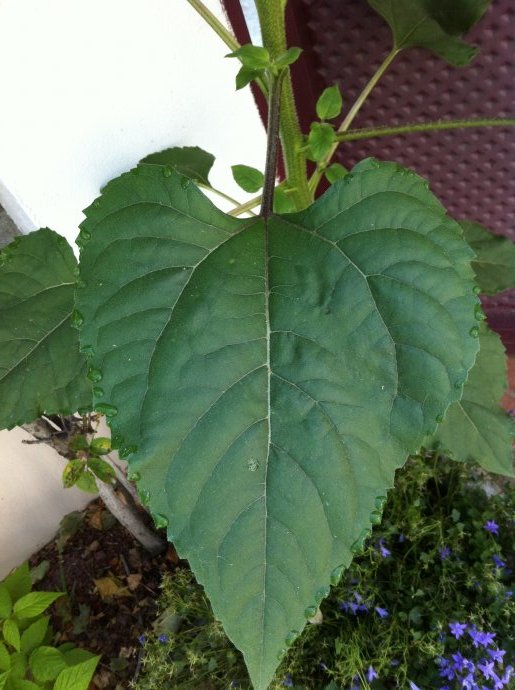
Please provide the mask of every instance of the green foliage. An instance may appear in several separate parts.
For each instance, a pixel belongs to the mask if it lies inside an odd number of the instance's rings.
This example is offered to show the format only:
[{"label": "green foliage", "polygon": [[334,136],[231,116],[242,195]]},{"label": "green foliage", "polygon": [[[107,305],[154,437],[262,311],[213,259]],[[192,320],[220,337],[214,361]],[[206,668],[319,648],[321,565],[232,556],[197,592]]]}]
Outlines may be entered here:
[{"label": "green foliage", "polygon": [[270,54],[266,48],[249,44],[243,46],[225,56],[228,57],[234,57],[239,59],[244,67],[253,70],[264,70],[271,65],[271,61]]},{"label": "green foliage", "polygon": [[[77,487],[88,493],[98,493],[95,477],[106,483],[112,483],[116,476],[113,466],[99,456],[108,454],[111,450],[111,439],[104,437],[94,437],[90,443],[84,435],[76,435],[70,443],[70,450],[76,451],[77,458],[69,460],[62,473],[62,481],[65,488]],[[100,391],[97,386],[92,391]]]},{"label": "green foliage", "polygon": [[429,443],[430,446],[442,448],[445,454],[459,461],[476,460],[488,471],[513,476],[513,465],[511,443],[513,432],[513,421],[499,404],[506,386],[506,366],[503,346],[499,336],[483,324],[480,328],[480,352],[464,386],[462,398],[451,405],[437,431]]},{"label": "green foliage", "polygon": [[462,35],[466,33],[480,20],[490,3],[490,0],[423,0],[368,0],[369,4],[387,21],[393,33],[395,50],[401,50],[412,47],[426,48],[454,66],[463,66],[469,64],[477,54],[477,48],[462,39]]},{"label": "green foliage", "polygon": [[162,151],[148,155],[140,161],[140,164],[166,166],[175,170],[186,177],[204,185],[209,186],[209,174],[216,158],[211,154],[198,147],[173,147]]},{"label": "green foliage", "polygon": [[[462,391],[454,384],[464,379],[476,356],[473,280],[469,251],[456,224],[451,221],[421,178],[396,166],[366,160],[307,211],[283,218],[240,220],[224,215],[187,181],[145,165],[108,184],[101,199],[88,210],[83,228],[92,238],[82,249],[80,273],[88,286],[78,292],[78,307],[86,319],[80,339],[101,379],[103,396],[95,399],[95,408],[107,414],[117,444],[131,449],[130,470],[143,473],[140,487],[159,521],[169,520],[168,536],[192,566],[231,638],[244,652],[256,688],[266,688],[288,640],[305,626],[305,608],[318,604],[326,594],[330,578],[347,566],[373,522],[380,520],[379,499],[392,484],[394,471],[436,426],[437,419]],[[125,213],[134,194],[144,204]]]},{"label": "green foliage", "polygon": [[[49,626],[49,617],[43,613],[58,598],[62,596],[62,592],[31,592],[31,575],[27,564],[25,563],[8,576],[0,585],[0,621],[1,625],[0,646],[0,687],[9,690],[87,690],[100,657],[94,656],[85,650],[68,649],[68,655],[50,644],[53,634]],[[78,659],[73,658],[69,653],[81,651]]]},{"label": "green foliage", "polygon": [[343,104],[341,92],[338,86],[334,85],[325,89],[319,98],[316,104],[316,108],[317,116],[322,120],[334,119],[341,114]]},{"label": "green foliage", "polygon": [[349,171],[342,165],[338,163],[334,163],[327,168],[324,172],[327,179],[330,184],[332,184],[338,180],[343,178],[347,175]]},{"label": "green foliage", "polygon": [[258,191],[262,188],[264,180],[264,176],[262,172],[252,167],[244,165],[235,165],[231,167],[233,177],[237,184],[245,191],[250,193],[254,193]]},{"label": "green foliage", "polygon": [[460,223],[463,230],[465,238],[475,252],[476,257],[472,264],[475,273],[482,293],[492,295],[515,286],[515,244],[505,237],[496,236],[479,224],[465,221]]},{"label": "green foliage", "polygon": [[[388,496],[382,525],[375,528],[363,554],[359,555],[322,605],[322,624],[310,625],[290,649],[271,686],[275,690],[283,689],[285,678],[292,679],[297,690],[348,690],[357,675],[361,687],[367,688],[366,672],[371,665],[380,676],[372,688],[409,687],[409,680],[425,690],[440,688],[444,682],[438,675],[438,656],[460,651],[466,656],[477,654],[466,634],[459,642],[451,636],[448,625],[455,620],[496,632],[496,645],[506,650],[505,666],[515,652],[513,625],[515,611],[513,571],[496,568],[492,556],[500,557],[513,569],[515,490],[506,482],[501,494],[489,497],[482,487],[486,477],[472,465],[459,465],[431,455],[426,458],[412,458],[396,476],[396,486]],[[159,605],[163,615],[179,617],[182,622],[178,630],[155,629],[145,644],[142,672],[133,690],[224,690],[235,687],[246,690],[252,689],[242,656],[232,645],[211,610],[208,599],[189,571],[178,571],[164,580]],[[487,521],[495,521],[500,528],[497,536],[485,531]],[[169,641],[157,639],[165,631]]]},{"label": "green foliage", "polygon": [[286,67],[296,62],[302,53],[302,49],[295,47],[290,47],[288,50],[276,59],[275,59],[273,63],[276,68],[281,69]]},{"label": "green foliage", "polygon": [[327,123],[322,123],[314,122],[311,126],[307,141],[308,149],[307,155],[309,159],[317,162],[322,160],[328,153],[336,140],[336,135],[333,127]]},{"label": "green foliage", "polygon": [[0,398],[2,402],[0,410],[0,428],[10,428],[14,425],[32,421],[43,413],[59,413],[70,414],[82,407],[91,409],[91,389],[86,377],[86,359],[78,351],[78,333],[74,327],[79,323],[81,317],[74,312],[74,292],[78,268],[73,252],[64,238],[46,228],[15,240],[0,252]]}]

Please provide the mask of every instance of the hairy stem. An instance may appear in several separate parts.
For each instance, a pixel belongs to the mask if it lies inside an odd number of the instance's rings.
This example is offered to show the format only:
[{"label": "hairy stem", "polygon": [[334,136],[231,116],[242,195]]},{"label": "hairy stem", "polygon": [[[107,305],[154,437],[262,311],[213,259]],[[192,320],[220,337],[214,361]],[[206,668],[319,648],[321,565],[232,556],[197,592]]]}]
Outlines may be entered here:
[{"label": "hairy stem", "polygon": [[[206,6],[201,0],[186,0],[190,4],[214,31],[231,50],[233,52],[241,47],[239,43],[232,34],[223,24]],[[258,76],[255,81],[265,97],[268,98],[268,91],[265,83],[263,79]]]},{"label": "hairy stem", "polygon": [[[312,200],[307,181],[307,165],[305,152],[301,150],[303,146],[303,138],[299,123],[294,97],[290,73],[287,69],[281,92],[280,123],[279,128],[286,174],[289,186],[296,191],[292,195],[293,200],[299,210],[308,206]],[[269,52],[272,59],[276,59],[286,51],[285,8],[286,3],[273,0],[255,0],[259,18],[264,46]]]},{"label": "hairy stem", "polygon": [[[396,48],[393,48],[368,82],[348,112],[337,131],[338,134],[345,133],[349,128],[373,90],[400,51]],[[312,193],[316,190],[325,169],[329,164],[340,142],[338,139],[333,145],[324,159],[320,161],[315,172],[312,176],[309,182],[309,186]]]},{"label": "hairy stem", "polygon": [[281,98],[281,89],[285,72],[284,71],[276,78],[271,75],[269,92],[270,94],[268,116],[268,130],[266,161],[261,210],[261,215],[266,218],[272,214],[277,165]]},{"label": "hairy stem", "polygon": [[479,127],[510,127],[515,126],[515,119],[505,118],[483,119],[485,118],[472,118],[474,119],[454,120],[442,120],[431,122],[417,123],[395,126],[385,126],[377,128],[367,128],[347,131],[337,135],[338,141],[351,141],[395,135],[401,135],[420,132],[446,130]]}]

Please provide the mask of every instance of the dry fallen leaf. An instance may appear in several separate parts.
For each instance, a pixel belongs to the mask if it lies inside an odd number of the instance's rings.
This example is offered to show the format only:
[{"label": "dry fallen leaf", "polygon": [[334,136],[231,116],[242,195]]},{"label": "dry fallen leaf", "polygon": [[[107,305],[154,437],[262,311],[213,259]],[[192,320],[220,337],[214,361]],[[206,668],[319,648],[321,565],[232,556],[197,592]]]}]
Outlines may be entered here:
[{"label": "dry fallen leaf", "polygon": [[129,590],[116,578],[108,576],[94,580],[95,585],[102,599],[109,597],[121,597],[130,595]]},{"label": "dry fallen leaf", "polygon": [[130,590],[131,591],[132,591],[136,590],[140,583],[142,578],[142,574],[131,574],[127,576],[127,584]]}]

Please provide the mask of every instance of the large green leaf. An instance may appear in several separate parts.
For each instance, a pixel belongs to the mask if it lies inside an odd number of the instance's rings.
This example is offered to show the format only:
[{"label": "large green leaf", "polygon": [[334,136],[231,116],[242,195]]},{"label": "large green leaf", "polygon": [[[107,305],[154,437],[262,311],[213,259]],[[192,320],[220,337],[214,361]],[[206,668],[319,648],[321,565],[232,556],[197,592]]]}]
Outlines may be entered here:
[{"label": "large green leaf", "polygon": [[395,471],[436,427],[436,420],[457,397],[478,349],[471,253],[461,233],[419,177],[392,164],[365,161],[304,212],[270,219],[235,219],[216,209],[188,180],[145,165],[116,179],[86,213],[81,240],[88,239],[81,256],[81,271],[87,287],[78,292],[78,305],[85,320],[80,339],[104,395],[96,398],[96,409],[108,414],[115,442],[130,459],[131,469],[160,526],[168,522],[168,535],[206,588],[216,614],[234,643],[243,651],[255,688],[266,689],[284,650],[300,630],[364,540],[372,522],[377,522]]},{"label": "large green leaf", "polygon": [[492,0],[368,0],[369,4],[387,21],[393,33],[395,49],[403,49],[413,47],[426,48],[453,65],[462,66],[470,63],[477,54],[477,48],[463,40],[461,36],[467,32],[479,21]]},{"label": "large green leaf", "polygon": [[464,386],[462,399],[450,405],[443,422],[429,443],[430,446],[443,449],[446,454],[458,461],[475,460],[487,471],[513,476],[512,436],[513,430],[513,421],[499,404],[506,386],[506,359],[503,345],[498,335],[483,324],[480,333],[480,352]]},{"label": "large green leaf", "polygon": [[72,323],[77,264],[71,248],[64,238],[47,228],[18,238],[4,249],[0,254],[0,429],[31,421],[44,413],[57,413],[70,414],[82,407],[91,407],[91,389],[86,377],[86,359],[79,351],[78,334]]},{"label": "large green leaf", "polygon": [[459,222],[464,232],[465,238],[476,254],[476,257],[472,264],[482,293],[492,295],[504,290],[515,287],[515,243],[504,237],[494,235],[483,226],[474,222],[463,221]]}]

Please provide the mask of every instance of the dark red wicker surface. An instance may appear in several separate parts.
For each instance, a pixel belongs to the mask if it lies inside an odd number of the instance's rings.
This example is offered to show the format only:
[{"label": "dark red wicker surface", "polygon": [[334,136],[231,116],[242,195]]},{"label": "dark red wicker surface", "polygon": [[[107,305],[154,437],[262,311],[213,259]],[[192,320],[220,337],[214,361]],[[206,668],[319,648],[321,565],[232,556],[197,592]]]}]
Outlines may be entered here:
[{"label": "dark red wicker surface", "polygon": [[[411,50],[398,57],[363,108],[352,126],[359,127],[402,124],[447,118],[514,116],[515,112],[515,2],[511,0],[495,0],[485,16],[468,38],[480,47],[481,53],[468,68],[453,68],[424,50]],[[339,160],[348,166],[365,157],[373,155],[384,160],[394,160],[415,170],[429,180],[433,190],[455,218],[475,220],[515,241],[515,138],[513,129],[489,128],[419,134],[345,143],[340,147]],[[348,108],[391,48],[390,32],[383,20],[372,11],[365,0],[288,0],[288,17],[289,45],[300,45],[305,51],[293,70],[294,86],[303,130],[308,131],[310,122],[315,118],[316,97],[326,85],[339,83]],[[485,301],[489,322],[501,334],[508,349],[515,353],[515,290]],[[225,5],[239,41],[248,42],[238,0],[225,0]]]}]

